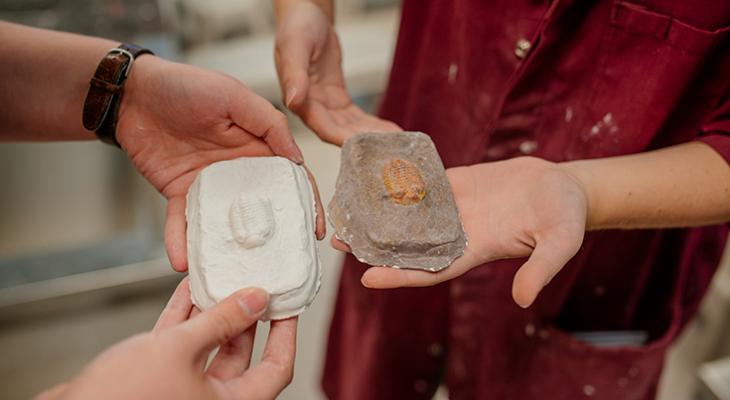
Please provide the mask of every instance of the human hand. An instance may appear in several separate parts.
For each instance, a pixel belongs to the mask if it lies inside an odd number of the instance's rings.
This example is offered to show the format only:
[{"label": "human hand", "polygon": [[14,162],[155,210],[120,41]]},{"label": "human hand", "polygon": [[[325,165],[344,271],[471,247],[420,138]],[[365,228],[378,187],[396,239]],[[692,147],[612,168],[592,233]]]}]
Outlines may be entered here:
[{"label": "human hand", "polygon": [[[415,270],[372,267],[362,277],[363,285],[372,288],[388,288],[433,285],[459,276],[476,266],[499,259],[529,257],[528,261],[519,269],[514,279],[512,292],[515,302],[524,308],[531,305],[540,291],[576,253],[581,245],[585,231],[588,206],[586,194],[579,181],[557,164],[531,157],[523,157],[510,160],[449,169],[447,173],[468,240],[464,255],[456,260],[450,267],[435,273]],[[345,251],[349,250],[347,246],[333,238],[333,247]]]},{"label": "human hand", "polygon": [[[301,164],[303,157],[289,130],[285,116],[264,99],[256,95],[235,79],[224,75],[190,66],[170,62],[151,56],[143,56],[136,60],[127,84],[120,108],[117,138],[135,166],[168,200],[167,219],[165,230],[166,247],[173,268],[178,271],[187,271],[187,256],[185,211],[187,191],[200,170],[213,162],[241,157],[279,155]],[[309,175],[315,192],[317,207],[316,235],[320,240],[325,235],[324,213],[314,179]]]},{"label": "human hand", "polygon": [[[268,307],[268,294],[261,289],[253,288],[240,290],[207,311],[199,312],[191,304],[188,282],[186,277],[179,285],[152,331],[132,337],[108,349],[88,365],[77,378],[39,395],[36,400],[131,399],[274,399],[292,379],[296,341],[296,318],[273,322],[262,359],[255,367],[249,368],[257,320]],[[220,349],[208,368],[204,368],[210,352],[220,344]]]},{"label": "human hand", "polygon": [[333,26],[320,7],[310,1],[299,1],[291,4],[278,18],[278,28],[276,36],[275,59],[283,98],[286,106],[300,116],[305,123],[324,141],[340,146],[349,137],[357,133],[370,132],[388,132],[403,131],[395,123],[378,118],[365,112],[353,103],[346,89],[341,65],[342,59],[339,41]]}]

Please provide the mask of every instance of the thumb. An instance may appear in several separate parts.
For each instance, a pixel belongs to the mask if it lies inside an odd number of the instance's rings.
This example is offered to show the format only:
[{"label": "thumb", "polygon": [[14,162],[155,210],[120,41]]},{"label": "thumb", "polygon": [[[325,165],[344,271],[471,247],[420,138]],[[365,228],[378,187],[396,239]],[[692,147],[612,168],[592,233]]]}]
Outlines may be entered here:
[{"label": "thumb", "polygon": [[540,292],[577,252],[582,241],[582,236],[576,241],[575,236],[561,235],[539,241],[529,258],[517,272],[514,278],[512,292],[514,301],[522,308],[527,308],[532,304]]},{"label": "thumb", "polygon": [[282,100],[287,108],[296,111],[301,108],[307,98],[309,86],[309,78],[308,73],[312,54],[314,50],[314,46],[288,36],[277,43],[275,56],[278,76],[282,92]]},{"label": "thumb", "polygon": [[191,349],[198,354],[206,354],[216,346],[226,342],[242,333],[259,319],[268,306],[269,296],[264,290],[257,288],[246,288],[238,291],[211,308],[201,313],[181,326],[189,336]]}]

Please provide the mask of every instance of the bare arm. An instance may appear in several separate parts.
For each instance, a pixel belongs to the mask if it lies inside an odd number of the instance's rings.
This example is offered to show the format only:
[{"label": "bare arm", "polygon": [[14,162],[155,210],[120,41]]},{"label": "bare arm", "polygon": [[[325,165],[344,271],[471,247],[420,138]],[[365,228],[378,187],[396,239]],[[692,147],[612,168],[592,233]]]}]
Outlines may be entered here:
[{"label": "bare arm", "polygon": [[580,182],[588,197],[588,212],[587,229],[687,227],[720,223],[730,220],[730,168],[725,160],[711,147],[701,142],[692,142],[655,151],[635,155],[569,162],[560,165]]},{"label": "bare arm", "polygon": [[90,78],[99,62],[108,50],[117,46],[117,42],[67,33],[53,32],[0,21],[0,103],[2,107],[0,114],[0,141],[71,140],[95,139],[94,135],[83,128],[81,119],[83,103]]},{"label": "bare arm", "polygon": [[[116,137],[138,171],[168,199],[168,216],[165,231],[168,254],[174,268],[181,271],[187,269],[187,255],[185,233],[185,193],[200,169],[214,162],[241,157],[279,155],[301,164],[303,157],[289,130],[286,117],[267,101],[250,91],[240,82],[229,76],[145,55],[135,61],[125,85],[119,108]],[[0,140],[11,141],[93,139],[94,133],[85,131],[82,125],[82,109],[89,82],[99,62],[108,50],[119,45],[113,41],[32,28],[0,22]],[[322,204],[318,201],[317,235],[321,239],[325,230]]]},{"label": "bare arm", "polygon": [[303,2],[309,2],[315,4],[320,7],[325,14],[329,17],[330,22],[334,22],[334,0],[275,0],[275,8],[276,14],[278,19],[295,4]]}]

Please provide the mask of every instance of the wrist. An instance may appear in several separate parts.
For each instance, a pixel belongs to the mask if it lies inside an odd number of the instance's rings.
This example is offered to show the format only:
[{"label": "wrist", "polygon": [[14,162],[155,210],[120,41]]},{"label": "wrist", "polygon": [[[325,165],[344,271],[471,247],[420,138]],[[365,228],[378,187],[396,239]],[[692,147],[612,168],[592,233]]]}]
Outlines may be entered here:
[{"label": "wrist", "polygon": [[555,165],[560,169],[575,182],[576,186],[581,190],[586,200],[586,230],[596,229],[600,228],[603,218],[602,213],[602,209],[598,203],[598,197],[594,183],[595,180],[590,168],[586,165],[591,161],[580,160],[558,163]]},{"label": "wrist", "polygon": [[334,24],[334,5],[332,0],[275,0],[275,16],[278,23],[281,20],[287,12],[299,5],[308,3],[316,6],[324,13],[331,24]]},{"label": "wrist", "polygon": [[124,87],[120,100],[116,126],[116,138],[123,150],[127,150],[128,143],[127,134],[132,131],[128,129],[136,123],[128,121],[131,110],[143,110],[147,108],[151,97],[159,96],[152,87],[159,84],[157,77],[161,76],[159,70],[170,62],[151,54],[145,54],[135,59]]},{"label": "wrist", "polygon": [[124,87],[124,93],[121,100],[120,109],[120,113],[131,104],[136,103],[144,89],[149,81],[149,76],[165,62],[163,59],[150,54],[147,54],[135,59]]}]

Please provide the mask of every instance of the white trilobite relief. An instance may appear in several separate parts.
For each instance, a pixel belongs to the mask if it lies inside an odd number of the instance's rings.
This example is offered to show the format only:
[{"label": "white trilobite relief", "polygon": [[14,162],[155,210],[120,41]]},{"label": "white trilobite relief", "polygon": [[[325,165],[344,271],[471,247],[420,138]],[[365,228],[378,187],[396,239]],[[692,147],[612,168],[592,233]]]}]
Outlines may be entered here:
[{"label": "white trilobite relief", "polygon": [[192,302],[201,309],[208,309],[240,288],[259,287],[270,293],[269,307],[260,320],[278,320],[301,314],[313,301],[320,285],[321,271],[314,232],[316,217],[314,193],[303,167],[281,157],[254,157],[216,162],[201,170],[188,191],[186,208],[189,275]]},{"label": "white trilobite relief", "polygon": [[261,246],[267,242],[273,234],[275,229],[275,225],[274,216],[270,200],[264,197],[245,193],[240,193],[231,204],[229,216],[234,239],[245,248],[250,249]]}]

